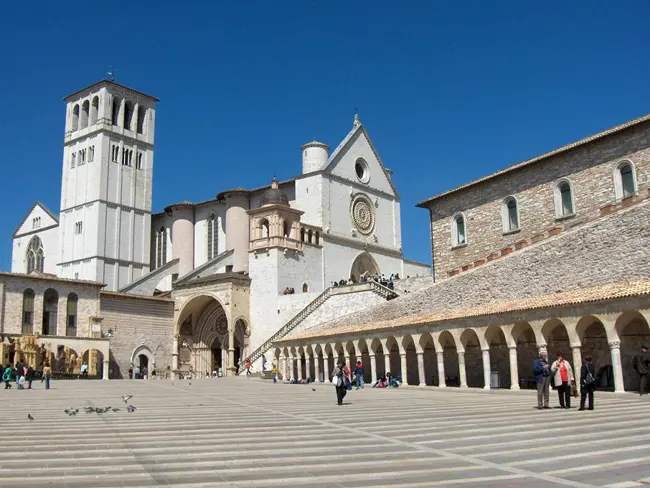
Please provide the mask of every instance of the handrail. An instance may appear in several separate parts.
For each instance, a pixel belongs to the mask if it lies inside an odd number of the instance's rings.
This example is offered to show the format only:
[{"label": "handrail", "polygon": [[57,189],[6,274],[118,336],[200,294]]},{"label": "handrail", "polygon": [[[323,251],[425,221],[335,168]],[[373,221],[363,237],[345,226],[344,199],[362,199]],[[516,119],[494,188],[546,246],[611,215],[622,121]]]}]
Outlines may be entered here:
[{"label": "handrail", "polygon": [[[248,357],[253,364],[256,361],[266,352],[270,349],[273,343],[281,339],[294,329],[318,307],[330,297],[335,289],[334,287],[329,287],[301,310],[290,320],[261,345],[251,354]],[[372,291],[385,298],[392,296],[400,296],[395,291],[374,281],[369,281],[362,284],[369,284]]]}]

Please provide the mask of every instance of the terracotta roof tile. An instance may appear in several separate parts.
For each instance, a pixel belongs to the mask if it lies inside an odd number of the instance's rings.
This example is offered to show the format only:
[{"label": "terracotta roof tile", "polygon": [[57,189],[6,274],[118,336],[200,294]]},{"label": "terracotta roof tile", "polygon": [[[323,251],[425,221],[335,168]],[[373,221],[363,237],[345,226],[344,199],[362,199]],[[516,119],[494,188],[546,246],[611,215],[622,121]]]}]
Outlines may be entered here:
[{"label": "terracotta roof tile", "polygon": [[462,318],[497,315],[512,312],[549,308],[593,302],[603,301],[650,294],[650,280],[617,283],[541,296],[509,301],[502,301],[469,308],[449,309],[412,316],[407,316],[381,322],[366,323],[338,326],[316,330],[308,330],[302,333],[291,336],[278,342],[289,341],[346,334],[351,334],[374,330],[389,329],[426,324],[432,324]]}]

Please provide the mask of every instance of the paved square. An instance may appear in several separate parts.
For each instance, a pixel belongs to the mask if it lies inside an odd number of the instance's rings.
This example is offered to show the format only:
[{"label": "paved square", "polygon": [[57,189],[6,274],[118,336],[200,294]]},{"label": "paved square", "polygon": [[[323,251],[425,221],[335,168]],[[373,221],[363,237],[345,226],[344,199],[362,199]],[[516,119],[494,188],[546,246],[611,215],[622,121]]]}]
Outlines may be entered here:
[{"label": "paved square", "polygon": [[[345,399],[349,404],[337,407],[332,386],[275,385],[256,379],[232,378],[215,380],[174,381],[57,381],[47,393],[39,383],[34,391],[2,391],[3,421],[0,479],[1,487],[116,487],[175,486],[256,487],[398,487],[456,486],[492,488],[523,487],[592,487],[626,488],[646,486],[641,480],[650,476],[650,433],[647,422],[650,400],[632,395],[598,394],[595,411],[536,410],[534,392],[397,389],[352,391]],[[121,408],[119,412],[85,414],[85,406]],[[129,414],[120,396],[131,393],[137,410]],[[69,407],[80,407],[79,414],[70,418],[63,410]],[[35,420],[26,420],[29,412]]]}]

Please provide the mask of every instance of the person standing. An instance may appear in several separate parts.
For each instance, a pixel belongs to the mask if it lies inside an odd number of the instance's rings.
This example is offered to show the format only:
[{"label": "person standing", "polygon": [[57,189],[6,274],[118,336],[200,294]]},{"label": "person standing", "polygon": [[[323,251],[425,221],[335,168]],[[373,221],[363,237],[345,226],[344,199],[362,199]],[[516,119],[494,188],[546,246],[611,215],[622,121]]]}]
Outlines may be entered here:
[{"label": "person standing", "polygon": [[571,409],[570,404],[572,383],[574,380],[574,375],[571,366],[568,361],[565,360],[562,352],[558,352],[556,361],[552,365],[551,369],[554,376],[554,383],[558,390],[560,408],[564,408]]},{"label": "person standing", "polygon": [[9,364],[4,370],[3,372],[2,379],[5,383],[5,389],[11,389],[12,385],[11,384],[12,370]]},{"label": "person standing", "polygon": [[51,377],[52,372],[49,363],[45,363],[45,365],[43,369],[43,380],[45,383],[45,389],[48,390],[50,389],[50,385]]},{"label": "person standing", "polygon": [[32,389],[32,383],[34,376],[34,371],[31,365],[29,365],[27,369],[26,375],[25,378],[27,382],[28,386],[28,389]]},{"label": "person standing", "polygon": [[636,372],[639,376],[639,390],[640,396],[647,392],[647,380],[650,367],[650,359],[648,356],[648,348],[644,345],[643,345],[639,354],[635,355],[633,359],[633,367]]},{"label": "person standing", "polygon": [[346,378],[345,369],[345,364],[343,360],[339,360],[336,366],[333,371],[333,376],[332,380],[335,387],[337,397],[337,401],[338,405],[342,405],[344,398],[347,392]]},{"label": "person standing", "polygon": [[538,409],[549,409],[550,371],[550,367],[547,360],[547,352],[541,352],[538,359],[535,360],[533,370],[537,383],[537,393]]},{"label": "person standing", "polygon": [[589,401],[589,410],[594,410],[594,392],[596,384],[596,372],[593,363],[593,358],[590,356],[586,356],[582,365],[580,378],[581,386],[581,392],[580,411],[584,411],[587,397]]},{"label": "person standing", "polygon": [[133,379],[133,364],[132,362],[128,370],[129,379]]},{"label": "person standing", "polygon": [[356,389],[364,388],[364,377],[363,379],[364,371],[362,366],[362,362],[360,360],[356,362],[356,366],[354,370],[354,374],[356,378]]}]

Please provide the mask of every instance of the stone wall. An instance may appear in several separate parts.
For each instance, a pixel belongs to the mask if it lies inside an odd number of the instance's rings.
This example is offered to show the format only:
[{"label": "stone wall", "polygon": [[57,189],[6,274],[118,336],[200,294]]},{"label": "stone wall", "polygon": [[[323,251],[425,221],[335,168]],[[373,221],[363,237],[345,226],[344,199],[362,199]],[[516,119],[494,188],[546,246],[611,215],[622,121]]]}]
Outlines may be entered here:
[{"label": "stone wall", "polygon": [[646,258],[650,252],[650,201],[645,201],[637,205],[603,217],[596,221],[571,231],[563,233],[457,276],[441,281],[421,290],[331,322],[327,326],[363,324],[388,320],[445,309],[473,307],[492,302],[544,295],[615,282],[650,278],[650,261]]},{"label": "stone wall", "polygon": [[[431,236],[436,280],[446,279],[449,272],[485,259],[492,254],[513,246],[519,241],[531,239],[563,222],[591,220],[598,217],[600,208],[616,201],[614,173],[619,161],[628,160],[634,164],[639,193],[646,193],[650,179],[650,122],[645,122],[620,132],[545,159],[435,200],[427,205],[431,212]],[[566,178],[572,185],[574,201],[575,216],[568,219],[557,219],[555,209],[554,186],[562,178]],[[520,231],[504,233],[502,222],[502,201],[510,195],[516,197],[519,211]],[[452,249],[451,232],[452,216],[460,212],[464,213],[468,245]]]},{"label": "stone wall", "polygon": [[133,359],[134,352],[147,348],[155,359],[155,366],[158,371],[165,371],[171,364],[171,353],[174,325],[174,304],[172,300],[148,297],[141,297],[123,294],[103,292],[101,296],[101,316],[103,317],[102,328],[105,333],[111,328],[114,334],[110,342],[111,356],[110,360],[111,378],[123,378],[128,377],[127,371]]}]

